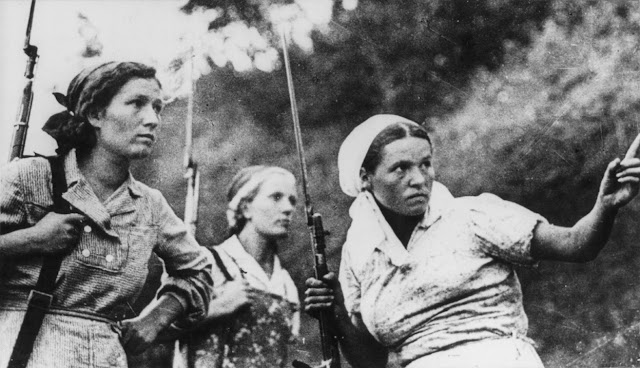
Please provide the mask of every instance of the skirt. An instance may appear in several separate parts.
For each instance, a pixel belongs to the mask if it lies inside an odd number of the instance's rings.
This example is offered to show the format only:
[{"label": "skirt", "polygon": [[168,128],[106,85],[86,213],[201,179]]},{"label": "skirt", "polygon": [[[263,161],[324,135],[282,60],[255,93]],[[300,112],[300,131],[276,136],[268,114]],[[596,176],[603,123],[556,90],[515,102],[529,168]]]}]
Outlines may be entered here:
[{"label": "skirt", "polygon": [[[34,349],[30,357],[28,368],[127,368],[127,358],[118,336],[109,323],[97,321],[80,317],[55,314],[46,314],[40,332],[35,340]],[[0,368],[7,367],[12,350],[25,313],[24,311],[16,311],[0,310]]]},{"label": "skirt", "polygon": [[406,368],[432,368],[436,367],[441,368],[544,368],[543,364],[534,348],[529,342],[516,338],[499,339],[485,340],[462,345],[443,351],[430,354],[420,358],[406,365]]}]

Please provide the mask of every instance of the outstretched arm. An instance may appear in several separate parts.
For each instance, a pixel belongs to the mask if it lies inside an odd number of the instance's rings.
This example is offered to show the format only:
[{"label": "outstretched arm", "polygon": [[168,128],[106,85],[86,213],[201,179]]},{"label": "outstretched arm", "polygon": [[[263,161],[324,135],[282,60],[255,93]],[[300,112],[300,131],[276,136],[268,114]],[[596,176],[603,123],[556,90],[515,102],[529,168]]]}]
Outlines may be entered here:
[{"label": "outstretched arm", "polygon": [[569,228],[540,223],[534,231],[532,242],[532,254],[534,258],[541,259],[575,262],[585,262],[595,259],[608,240],[618,209],[630,202],[638,193],[640,178],[640,160],[637,156],[640,145],[640,135],[638,135],[627,152],[623,160],[617,158],[608,165],[601,183],[597,199],[593,209],[573,226]]},{"label": "outstretched arm", "polygon": [[330,332],[339,337],[340,344],[343,354],[353,367],[385,368],[388,358],[387,349],[375,340],[362,321],[360,314],[349,315],[345,307],[340,284],[335,274],[330,272],[321,281],[310,277],[306,282],[307,289],[305,293],[305,311],[312,315],[317,315],[319,311],[327,310],[331,311],[329,321]]}]

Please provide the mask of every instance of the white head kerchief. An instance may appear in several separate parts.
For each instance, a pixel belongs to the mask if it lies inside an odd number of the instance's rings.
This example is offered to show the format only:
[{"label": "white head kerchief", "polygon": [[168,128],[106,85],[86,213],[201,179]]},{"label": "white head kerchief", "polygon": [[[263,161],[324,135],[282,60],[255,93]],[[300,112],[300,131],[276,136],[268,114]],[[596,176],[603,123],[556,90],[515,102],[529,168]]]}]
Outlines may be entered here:
[{"label": "white head kerchief", "polygon": [[295,182],[295,178],[291,172],[285,169],[278,167],[273,166],[269,167],[266,167],[262,170],[255,173],[251,177],[245,184],[240,187],[229,203],[226,213],[228,224],[231,229],[236,225],[236,214],[239,210],[238,206],[242,200],[246,198],[250,193],[261,185],[266,179],[272,175],[277,174],[288,176]]},{"label": "white head kerchief", "polygon": [[403,122],[418,125],[418,124],[410,120],[396,115],[388,114],[379,114],[371,117],[353,129],[341,145],[338,156],[339,179],[341,188],[344,193],[355,198],[362,190],[362,182],[360,179],[360,169],[371,144],[377,135],[383,130],[389,126],[399,122]]}]

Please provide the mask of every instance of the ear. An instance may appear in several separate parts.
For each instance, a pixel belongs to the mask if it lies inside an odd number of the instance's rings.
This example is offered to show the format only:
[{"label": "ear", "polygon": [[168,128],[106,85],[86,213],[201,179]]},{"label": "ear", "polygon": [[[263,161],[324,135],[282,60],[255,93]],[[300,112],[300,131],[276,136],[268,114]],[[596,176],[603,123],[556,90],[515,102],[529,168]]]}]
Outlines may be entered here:
[{"label": "ear", "polygon": [[104,123],[103,114],[99,113],[92,113],[88,115],[86,119],[89,123],[91,125],[96,129],[100,129]]},{"label": "ear", "polygon": [[371,191],[372,186],[371,181],[370,175],[368,174],[364,168],[360,168],[360,172],[359,174],[363,189],[369,191]]},{"label": "ear", "polygon": [[240,213],[246,220],[250,220],[252,216],[251,214],[250,203],[250,202],[243,201],[240,205]]}]

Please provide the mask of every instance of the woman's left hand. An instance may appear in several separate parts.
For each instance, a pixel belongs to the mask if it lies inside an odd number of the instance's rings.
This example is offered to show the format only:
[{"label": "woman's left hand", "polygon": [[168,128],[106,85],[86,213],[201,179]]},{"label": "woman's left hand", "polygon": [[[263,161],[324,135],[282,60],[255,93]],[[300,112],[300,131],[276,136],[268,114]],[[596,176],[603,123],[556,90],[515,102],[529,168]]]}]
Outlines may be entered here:
[{"label": "woman's left hand", "polygon": [[636,158],[640,145],[640,133],[629,148],[623,160],[617,158],[611,162],[608,166],[601,184],[598,199],[605,208],[615,210],[625,205],[629,202],[638,194],[640,182],[640,158]]},{"label": "woman's left hand", "polygon": [[165,294],[155,300],[146,307],[139,316],[131,319],[121,321],[119,324],[121,332],[121,342],[125,350],[129,354],[136,355],[142,353],[154,343],[158,337],[161,331],[170,326],[183,312],[182,304],[175,297]]},{"label": "woman's left hand", "polygon": [[131,319],[120,321],[121,337],[121,341],[125,349],[128,354],[136,355],[145,351],[155,341],[163,327],[158,323],[142,316],[139,316]]}]

